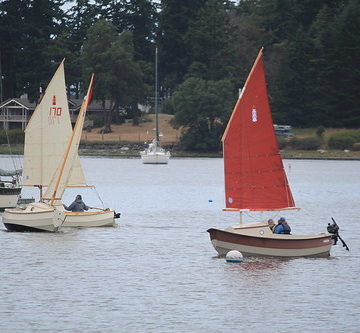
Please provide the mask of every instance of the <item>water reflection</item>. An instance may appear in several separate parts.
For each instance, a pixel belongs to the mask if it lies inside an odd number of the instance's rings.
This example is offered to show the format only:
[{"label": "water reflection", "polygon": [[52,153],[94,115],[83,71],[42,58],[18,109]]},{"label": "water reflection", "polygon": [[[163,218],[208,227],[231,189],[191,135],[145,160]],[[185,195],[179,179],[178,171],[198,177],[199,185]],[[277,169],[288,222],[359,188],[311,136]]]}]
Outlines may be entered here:
[{"label": "water reflection", "polygon": [[288,263],[289,259],[269,258],[245,258],[244,262],[238,263],[226,263],[224,271],[224,278],[243,278],[246,284],[246,280],[252,285],[259,283],[263,283],[269,281],[273,281],[281,272],[283,267]]}]

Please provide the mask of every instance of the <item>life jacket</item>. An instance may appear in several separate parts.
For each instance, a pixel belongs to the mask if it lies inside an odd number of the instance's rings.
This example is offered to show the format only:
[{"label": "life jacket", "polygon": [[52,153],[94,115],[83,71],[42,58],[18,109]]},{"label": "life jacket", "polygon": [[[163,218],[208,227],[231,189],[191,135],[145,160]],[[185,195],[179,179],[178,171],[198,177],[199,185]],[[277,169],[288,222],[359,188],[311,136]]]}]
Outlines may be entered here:
[{"label": "life jacket", "polygon": [[291,229],[289,225],[285,222],[286,223],[282,223],[283,228],[283,232],[281,233],[285,234],[289,234],[291,233]]}]

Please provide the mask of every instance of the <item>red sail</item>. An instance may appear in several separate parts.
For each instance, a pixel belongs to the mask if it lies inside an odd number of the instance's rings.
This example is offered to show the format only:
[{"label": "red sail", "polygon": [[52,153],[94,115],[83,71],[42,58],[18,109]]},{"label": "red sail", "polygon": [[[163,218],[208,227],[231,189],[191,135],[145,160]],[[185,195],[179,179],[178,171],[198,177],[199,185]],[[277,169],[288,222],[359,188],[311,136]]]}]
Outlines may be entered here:
[{"label": "red sail", "polygon": [[294,207],[294,202],[280,155],[273,125],[267,92],[262,53],[261,49],[246,82],[242,92],[236,104],[222,139],[223,143],[225,179],[226,208],[258,210],[275,210]]}]

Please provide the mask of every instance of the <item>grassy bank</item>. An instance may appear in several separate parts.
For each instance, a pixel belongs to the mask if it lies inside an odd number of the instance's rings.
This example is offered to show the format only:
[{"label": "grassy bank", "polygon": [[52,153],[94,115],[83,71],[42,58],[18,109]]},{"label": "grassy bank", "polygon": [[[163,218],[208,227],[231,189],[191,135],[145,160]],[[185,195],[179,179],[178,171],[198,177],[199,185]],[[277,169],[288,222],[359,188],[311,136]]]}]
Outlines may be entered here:
[{"label": "grassy bank", "polygon": [[4,154],[22,155],[24,150],[24,146],[22,145],[11,145],[11,147],[8,147],[10,146],[3,144],[5,145],[0,145],[0,154]]}]

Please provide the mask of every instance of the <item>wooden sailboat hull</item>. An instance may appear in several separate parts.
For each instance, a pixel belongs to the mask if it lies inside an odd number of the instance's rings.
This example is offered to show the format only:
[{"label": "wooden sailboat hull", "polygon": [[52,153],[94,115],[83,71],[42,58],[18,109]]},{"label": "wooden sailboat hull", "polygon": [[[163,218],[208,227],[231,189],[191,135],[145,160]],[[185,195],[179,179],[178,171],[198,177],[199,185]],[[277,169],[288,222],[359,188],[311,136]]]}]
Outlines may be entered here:
[{"label": "wooden sailboat hull", "polygon": [[116,226],[114,215],[114,210],[110,209],[105,211],[83,212],[65,212],[66,216],[65,221],[62,226],[65,227],[84,227],[82,228],[89,227],[112,227]]},{"label": "wooden sailboat hull", "polygon": [[21,191],[21,187],[8,188],[10,187],[0,187],[0,211],[4,211],[5,208],[12,208],[16,207],[19,196]]},{"label": "wooden sailboat hull", "polygon": [[65,214],[52,207],[42,203],[31,203],[24,209],[6,209],[2,216],[2,221],[5,227],[10,231],[18,231],[22,232],[27,231],[37,231],[56,232],[59,228],[63,222],[65,218]]},{"label": "wooden sailboat hull", "polygon": [[305,235],[285,235],[273,234],[269,229],[267,225],[263,223],[263,226],[258,225],[254,227],[253,226],[237,228],[229,228],[226,230],[220,230],[212,228],[208,230],[212,244],[220,256],[225,256],[231,250],[236,250],[241,252],[245,256],[252,256],[289,257],[328,257],[330,254],[330,250],[333,243],[331,234]]}]

